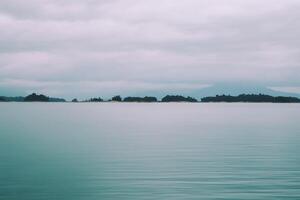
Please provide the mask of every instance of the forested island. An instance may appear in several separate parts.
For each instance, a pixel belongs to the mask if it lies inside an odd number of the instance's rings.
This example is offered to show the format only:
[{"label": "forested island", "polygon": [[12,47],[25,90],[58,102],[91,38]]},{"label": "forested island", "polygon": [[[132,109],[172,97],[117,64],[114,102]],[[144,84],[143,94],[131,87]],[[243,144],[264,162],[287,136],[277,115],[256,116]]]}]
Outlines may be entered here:
[{"label": "forested island", "polygon": [[50,98],[46,96],[41,94],[39,95],[38,95],[35,93],[32,94],[27,96],[24,98],[25,103],[26,102],[32,102],[36,101],[41,102],[49,102]]},{"label": "forested island", "polygon": [[187,96],[189,97],[185,97],[180,95],[168,95],[164,97],[163,97],[161,101],[162,102],[198,102],[198,100],[194,98]]},{"label": "forested island", "polygon": [[[237,96],[225,95],[218,95],[210,97],[204,97],[199,101],[195,98],[188,96],[187,97],[180,95],[167,95],[160,100],[155,97],[151,96],[139,97],[131,97],[131,96],[123,98],[119,95],[115,96],[108,100],[104,100],[104,99],[100,97],[96,97],[85,100],[79,100],[76,98],[69,102],[77,103],[80,102],[136,102],[143,103],[141,102],[147,103],[160,102],[164,103],[175,102],[188,102],[193,103],[200,102],[198,103],[219,102],[224,102],[233,103],[237,102],[256,103],[300,103],[300,99],[296,97],[274,96],[263,94],[242,94]],[[68,102],[62,98],[57,98],[49,97],[45,95],[33,93],[25,97],[10,97],[0,96],[0,102]]]},{"label": "forested island", "polygon": [[66,102],[66,100],[62,98],[57,98],[49,97],[45,95],[41,94],[40,94],[33,93],[25,97],[17,96],[19,97],[10,97],[0,96],[0,103],[1,101],[4,102]]},{"label": "forested island", "polygon": [[225,95],[218,95],[214,97],[205,97],[201,99],[201,102],[245,102],[262,103],[266,102],[273,103],[300,103],[300,99],[295,97],[285,97],[281,96],[275,97],[269,95],[261,94],[255,95],[257,94],[242,94],[237,96]]}]

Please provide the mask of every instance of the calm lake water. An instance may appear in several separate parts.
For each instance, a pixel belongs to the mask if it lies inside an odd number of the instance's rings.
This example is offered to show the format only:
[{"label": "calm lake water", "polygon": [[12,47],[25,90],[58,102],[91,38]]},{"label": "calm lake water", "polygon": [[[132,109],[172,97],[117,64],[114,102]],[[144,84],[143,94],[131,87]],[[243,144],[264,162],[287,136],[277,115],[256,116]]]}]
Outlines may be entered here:
[{"label": "calm lake water", "polygon": [[192,199],[253,200],[271,200],[300,199],[300,104],[195,104],[173,103],[166,104],[104,103],[0,103],[0,200],[11,200],[142,200],[147,199],[160,200]]}]

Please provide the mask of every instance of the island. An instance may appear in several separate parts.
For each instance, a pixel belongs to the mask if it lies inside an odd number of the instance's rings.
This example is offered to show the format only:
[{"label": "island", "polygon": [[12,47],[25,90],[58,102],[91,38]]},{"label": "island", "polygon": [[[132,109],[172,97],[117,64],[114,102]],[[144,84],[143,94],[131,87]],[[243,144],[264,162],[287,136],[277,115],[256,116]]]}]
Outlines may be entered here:
[{"label": "island", "polygon": [[38,95],[35,93],[32,94],[27,96],[24,98],[25,103],[26,102],[49,102],[49,100],[50,98],[42,94]]},{"label": "island", "polygon": [[161,101],[164,102],[198,102],[197,99],[193,98],[188,96],[189,97],[185,97],[180,95],[168,95],[164,97],[163,97]]},{"label": "island", "polygon": [[59,98],[49,97],[45,95],[41,94],[39,95],[35,93],[33,93],[25,97],[20,96],[14,97],[0,96],[0,102],[66,102],[66,100],[62,98]]},{"label": "island", "polygon": [[295,97],[286,97],[280,96],[274,97],[269,95],[261,94],[242,94],[237,96],[225,95],[217,95],[213,97],[205,97],[201,99],[201,102],[244,102],[263,103],[300,103],[300,99]]}]

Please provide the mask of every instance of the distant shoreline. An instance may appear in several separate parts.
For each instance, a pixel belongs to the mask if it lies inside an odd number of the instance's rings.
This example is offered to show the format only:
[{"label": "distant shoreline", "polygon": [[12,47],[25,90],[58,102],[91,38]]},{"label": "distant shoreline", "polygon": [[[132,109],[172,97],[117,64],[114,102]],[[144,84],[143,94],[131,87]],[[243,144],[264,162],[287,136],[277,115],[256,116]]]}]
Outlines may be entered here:
[{"label": "distant shoreline", "polygon": [[188,96],[187,97],[179,95],[167,95],[160,100],[155,97],[148,96],[142,97],[125,97],[124,99],[120,96],[115,96],[108,100],[104,100],[100,97],[87,99],[88,100],[77,100],[76,98],[71,101],[67,101],[62,98],[56,98],[50,97],[40,94],[33,93],[25,97],[10,97],[0,96],[0,102],[39,102],[56,103],[60,102],[69,103],[300,103],[300,99],[296,97],[277,96],[273,96],[262,94],[242,94],[237,96],[225,95],[219,95],[208,97],[203,97],[200,101],[195,98]]},{"label": "distant shoreline", "polygon": [[300,104],[299,102],[200,102],[202,101],[196,102],[153,102],[113,102],[109,101],[97,102],[74,102],[70,101],[60,102],[44,102],[34,101],[30,102],[6,101],[0,101],[0,103],[19,103],[24,104],[35,103],[39,104],[43,103],[50,104]]}]

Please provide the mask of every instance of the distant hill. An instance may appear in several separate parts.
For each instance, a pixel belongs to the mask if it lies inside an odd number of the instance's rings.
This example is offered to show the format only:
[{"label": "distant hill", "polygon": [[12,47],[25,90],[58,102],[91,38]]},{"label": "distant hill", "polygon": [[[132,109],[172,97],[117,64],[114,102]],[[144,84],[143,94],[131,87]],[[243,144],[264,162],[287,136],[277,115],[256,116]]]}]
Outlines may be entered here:
[{"label": "distant hill", "polygon": [[286,97],[280,96],[274,97],[269,95],[259,94],[258,95],[254,94],[242,94],[237,96],[225,95],[219,95],[212,97],[205,97],[201,99],[201,102],[251,102],[256,103],[261,102],[280,103],[300,103],[300,99],[295,97]]},{"label": "distant hill", "polygon": [[260,94],[258,93],[274,96],[292,96],[300,98],[300,94],[295,93],[291,93],[276,91],[269,88],[260,84],[251,83],[243,82],[236,82],[234,83],[221,83],[213,84],[212,86],[203,88],[183,89],[163,89],[147,90],[139,92],[131,93],[127,94],[130,95],[143,96],[148,95],[155,96],[159,98],[163,98],[166,94],[175,95],[180,94],[184,96],[190,96],[199,99],[209,96],[214,96],[222,94],[236,96],[242,94]]},{"label": "distant hill", "polygon": [[214,96],[222,94],[236,96],[242,94],[264,94],[272,96],[292,96],[300,98],[300,94],[282,92],[273,90],[266,87],[258,84],[240,83],[220,83],[206,88],[200,89],[191,93],[191,96],[193,96],[197,98],[200,98],[208,96]]},{"label": "distant hill", "polygon": [[38,95],[35,93],[32,94],[27,96],[24,98],[25,103],[26,102],[49,102],[49,97],[46,96],[41,94],[39,95]]}]

